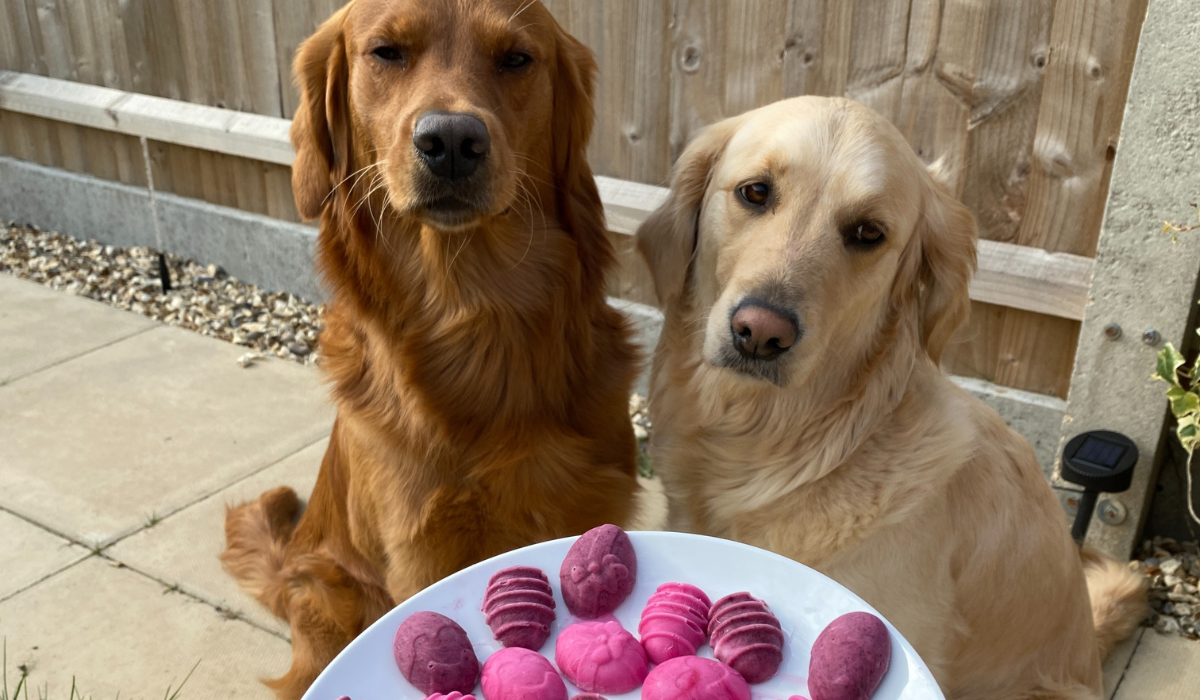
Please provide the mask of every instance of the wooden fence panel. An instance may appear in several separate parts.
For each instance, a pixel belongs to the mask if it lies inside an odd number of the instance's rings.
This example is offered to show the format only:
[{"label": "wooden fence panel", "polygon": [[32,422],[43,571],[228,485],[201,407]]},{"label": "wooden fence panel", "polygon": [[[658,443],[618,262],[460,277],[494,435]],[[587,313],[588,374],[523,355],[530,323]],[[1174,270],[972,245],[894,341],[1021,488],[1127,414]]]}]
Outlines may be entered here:
[{"label": "wooden fence panel", "polygon": [[728,2],[724,0],[674,0],[673,56],[670,77],[670,158],[673,163],[690,138],[704,126],[784,97],[783,58],[787,27],[787,5],[779,2]]},{"label": "wooden fence panel", "polygon": [[622,2],[597,2],[593,0],[549,0],[546,4],[565,28],[595,51],[600,68],[596,98],[596,123],[588,154],[592,167],[597,174],[658,184],[667,182],[671,161],[669,131],[671,44],[671,2],[667,0],[626,0]]},{"label": "wooden fence panel", "polygon": [[[1059,0],[1053,9],[1053,22],[1045,53],[1034,43],[1029,45],[1034,69],[1043,64],[1045,76],[1036,108],[1028,106],[1015,129],[1026,140],[1030,121],[1036,115],[1028,163],[1017,161],[1008,182],[1002,182],[1004,141],[975,155],[977,170],[967,170],[965,200],[976,214],[984,237],[1086,256],[1094,255],[1107,194],[1111,164],[1119,137],[1129,77],[1147,0]],[[983,316],[991,327],[966,341],[976,346],[969,353],[984,365],[982,376],[991,376],[998,383],[1066,398],[1080,323],[1011,309]],[[1027,27],[1044,26],[1046,8],[1038,8],[1023,24]],[[960,371],[953,355],[946,365],[953,371]],[[1002,194],[1007,186],[1023,180],[1021,187]],[[991,168],[991,178],[979,170]],[[1027,68],[1026,82],[1034,81]]]},{"label": "wooden fence panel", "polygon": [[298,103],[298,93],[293,83],[291,72],[291,65],[294,54],[300,43],[314,32],[318,26],[344,4],[346,0],[274,0],[275,59],[272,65],[277,72],[281,90],[282,115],[290,119],[294,114]]}]

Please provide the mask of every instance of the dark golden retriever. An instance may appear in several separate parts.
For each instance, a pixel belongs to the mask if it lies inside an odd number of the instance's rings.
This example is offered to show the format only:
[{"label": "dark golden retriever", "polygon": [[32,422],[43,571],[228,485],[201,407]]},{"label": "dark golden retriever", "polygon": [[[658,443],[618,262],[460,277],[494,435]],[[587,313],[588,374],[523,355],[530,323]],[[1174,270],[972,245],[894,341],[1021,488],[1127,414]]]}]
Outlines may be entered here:
[{"label": "dark golden retriever", "polygon": [[291,133],[297,153],[292,180],[299,211],[307,218],[320,216],[319,265],[332,294],[321,344],[324,370],[333,383],[338,415],[311,502],[294,525],[300,503],[291,489],[279,488],[228,511],[223,565],[243,587],[291,624],[293,667],[270,685],[283,700],[298,698],[344,645],[393,605],[470,563],[531,543],[582,532],[601,523],[627,523],[636,491],[635,445],[627,409],[636,360],[625,320],[606,304],[604,281],[613,259],[596,186],[584,155],[592,124],[594,60],[588,50],[562,30],[541,3],[528,0],[352,0],[301,46],[294,67],[303,97]]}]

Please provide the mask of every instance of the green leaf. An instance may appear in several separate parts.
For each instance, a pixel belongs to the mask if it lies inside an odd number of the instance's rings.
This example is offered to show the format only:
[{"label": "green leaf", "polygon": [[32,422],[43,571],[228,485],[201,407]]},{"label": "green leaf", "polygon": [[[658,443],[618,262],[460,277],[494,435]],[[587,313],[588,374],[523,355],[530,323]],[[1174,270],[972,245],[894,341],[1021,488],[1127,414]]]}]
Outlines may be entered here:
[{"label": "green leaf", "polygon": [[1185,450],[1190,454],[1193,452],[1197,441],[1197,435],[1198,427],[1194,420],[1190,422],[1181,422],[1178,426],[1176,431],[1178,439]]},{"label": "green leaf", "polygon": [[1178,378],[1178,368],[1184,364],[1184,358],[1169,341],[1162,350],[1160,350],[1157,356],[1157,363],[1156,372],[1154,378],[1167,382],[1175,386],[1180,386]]},{"label": "green leaf", "polygon": [[1200,394],[1197,394],[1194,390],[1190,391],[1186,390],[1179,386],[1171,386],[1167,392],[1167,396],[1170,401],[1171,410],[1177,419],[1192,414],[1200,413]]}]

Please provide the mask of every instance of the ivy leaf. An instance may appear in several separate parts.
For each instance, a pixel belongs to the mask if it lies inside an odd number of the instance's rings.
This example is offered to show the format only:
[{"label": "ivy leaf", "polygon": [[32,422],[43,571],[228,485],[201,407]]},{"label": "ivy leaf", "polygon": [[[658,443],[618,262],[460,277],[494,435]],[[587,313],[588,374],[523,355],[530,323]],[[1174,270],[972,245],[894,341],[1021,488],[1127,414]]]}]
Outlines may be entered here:
[{"label": "ivy leaf", "polygon": [[1177,436],[1182,446],[1190,455],[1194,450],[1197,440],[1198,430],[1200,427],[1197,423],[1195,415],[1180,419],[1176,430]]},{"label": "ivy leaf", "polygon": [[1172,412],[1177,419],[1189,415],[1200,413],[1200,394],[1197,394],[1195,390],[1185,390],[1179,386],[1172,386],[1167,392],[1167,396],[1170,402]]},{"label": "ivy leaf", "polygon": [[1185,359],[1175,348],[1169,341],[1162,350],[1160,350],[1157,356],[1157,363],[1156,372],[1154,378],[1159,379],[1175,386],[1180,386],[1178,378],[1178,368],[1184,364]]}]

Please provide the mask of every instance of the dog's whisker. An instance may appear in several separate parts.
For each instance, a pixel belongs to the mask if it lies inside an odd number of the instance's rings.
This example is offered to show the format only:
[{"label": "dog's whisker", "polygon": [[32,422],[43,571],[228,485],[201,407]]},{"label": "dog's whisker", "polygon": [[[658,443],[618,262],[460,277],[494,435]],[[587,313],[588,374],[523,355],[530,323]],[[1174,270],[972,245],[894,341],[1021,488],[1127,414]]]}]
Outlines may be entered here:
[{"label": "dog's whisker", "polygon": [[532,6],[534,5],[537,0],[530,0],[526,4],[522,6],[508,18],[506,24],[510,24],[513,20]]}]

